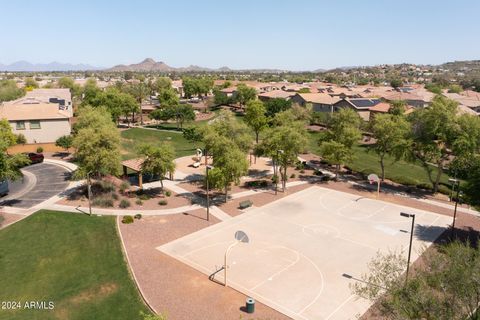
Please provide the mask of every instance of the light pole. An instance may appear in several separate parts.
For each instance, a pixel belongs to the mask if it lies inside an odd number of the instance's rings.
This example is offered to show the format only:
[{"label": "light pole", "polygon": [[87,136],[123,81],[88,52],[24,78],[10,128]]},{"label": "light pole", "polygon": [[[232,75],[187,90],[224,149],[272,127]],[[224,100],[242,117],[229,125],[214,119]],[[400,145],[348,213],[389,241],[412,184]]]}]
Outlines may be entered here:
[{"label": "light pole", "polygon": [[456,231],[455,230],[455,224],[457,211],[458,201],[459,203],[460,189],[460,181],[456,179],[449,179],[449,181],[453,183],[452,188],[453,188],[456,186],[457,195],[456,193],[455,201],[454,212],[452,226],[452,232]]},{"label": "light pole", "polygon": [[91,172],[87,172],[87,192],[88,196],[89,212],[90,217],[92,214],[91,197],[91,183],[90,176]]},{"label": "light pole", "polygon": [[410,214],[401,212],[400,214],[402,217],[411,218],[412,218],[411,230],[410,235],[410,240],[408,258],[407,263],[406,278],[406,282],[408,279],[409,270],[411,255],[412,243],[414,230],[415,218],[415,214]]},{"label": "light pole", "polygon": [[278,176],[279,168],[279,155],[284,153],[284,151],[282,150],[277,150],[276,157],[276,164],[275,169],[276,167],[275,178],[275,195],[279,194],[278,193],[278,186],[279,174]]},{"label": "light pole", "polygon": [[232,248],[241,242],[244,243],[249,243],[249,239],[246,233],[242,231],[236,231],[235,235],[235,239],[236,241],[229,246],[226,251],[224,257],[224,285],[226,288],[227,284],[227,261],[228,255]]},{"label": "light pole", "polygon": [[209,183],[208,174],[209,170],[213,169],[213,166],[209,165],[206,165],[206,191],[207,209],[207,221],[209,221],[209,206],[210,202],[209,195]]}]

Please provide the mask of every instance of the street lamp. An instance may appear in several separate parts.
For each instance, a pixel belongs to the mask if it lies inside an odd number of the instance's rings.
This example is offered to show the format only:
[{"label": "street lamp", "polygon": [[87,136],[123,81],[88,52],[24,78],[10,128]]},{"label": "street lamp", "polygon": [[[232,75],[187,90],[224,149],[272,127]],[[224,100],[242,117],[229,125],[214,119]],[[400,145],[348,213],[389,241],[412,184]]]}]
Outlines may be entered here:
[{"label": "street lamp", "polygon": [[207,209],[207,221],[209,221],[209,201],[210,203],[209,194],[209,183],[208,174],[209,170],[213,169],[214,167],[210,165],[206,165],[206,191]]},{"label": "street lamp", "polygon": [[88,196],[89,212],[90,217],[92,214],[91,195],[91,181],[90,176],[91,172],[87,172],[87,192]]},{"label": "street lamp", "polygon": [[284,153],[284,151],[282,150],[277,150],[276,157],[276,164],[275,181],[275,195],[279,194],[278,193],[278,183],[279,177],[278,173],[279,169],[279,155]]},{"label": "street lamp", "polygon": [[452,225],[452,232],[456,231],[455,230],[455,224],[457,211],[458,201],[459,203],[460,189],[460,180],[456,179],[449,179],[449,182],[452,182],[452,189],[456,187],[457,195],[456,193],[455,202],[454,213]]},{"label": "street lamp", "polygon": [[411,255],[412,243],[414,230],[415,218],[415,214],[410,214],[401,212],[400,215],[400,216],[408,218],[412,218],[411,230],[410,235],[410,240],[408,258],[407,263],[406,280],[407,282],[408,278],[409,270]]},{"label": "street lamp", "polygon": [[229,253],[233,247],[239,243],[249,243],[249,239],[246,233],[242,231],[238,230],[240,231],[236,231],[235,235],[235,239],[236,241],[229,246],[226,251],[224,257],[224,285],[226,288],[227,284],[227,258]]}]

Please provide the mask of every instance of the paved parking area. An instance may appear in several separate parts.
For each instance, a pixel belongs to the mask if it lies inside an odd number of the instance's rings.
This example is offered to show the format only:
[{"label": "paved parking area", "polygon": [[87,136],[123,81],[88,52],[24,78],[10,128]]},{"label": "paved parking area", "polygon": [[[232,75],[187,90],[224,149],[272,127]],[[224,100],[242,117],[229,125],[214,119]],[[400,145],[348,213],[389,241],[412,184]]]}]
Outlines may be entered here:
[{"label": "paved parking area", "polygon": [[431,244],[445,229],[451,221],[449,217],[320,187],[312,187],[259,208],[255,208],[230,220],[219,223],[156,248],[211,277],[216,272],[214,280],[224,282],[222,266],[226,248],[235,243],[234,235],[237,230],[245,231],[251,240],[248,244],[240,243],[232,248],[227,264],[229,286],[295,319],[356,319],[368,309],[370,303],[351,294],[349,284],[367,270],[367,263],[380,251],[408,249],[411,220],[400,216],[400,212],[416,213],[416,223],[412,254],[412,262],[418,258],[422,248]]},{"label": "paved parking area", "polygon": [[[30,208],[60,193],[65,190],[69,183],[69,179],[70,173],[65,168],[56,165],[44,163],[40,163],[22,168],[31,176],[33,176],[33,186],[28,186],[29,183],[32,183],[32,178],[25,179],[25,181],[14,182],[9,195],[0,199],[0,205],[22,208]],[[25,193],[22,192],[22,188],[28,188],[29,190]]]}]

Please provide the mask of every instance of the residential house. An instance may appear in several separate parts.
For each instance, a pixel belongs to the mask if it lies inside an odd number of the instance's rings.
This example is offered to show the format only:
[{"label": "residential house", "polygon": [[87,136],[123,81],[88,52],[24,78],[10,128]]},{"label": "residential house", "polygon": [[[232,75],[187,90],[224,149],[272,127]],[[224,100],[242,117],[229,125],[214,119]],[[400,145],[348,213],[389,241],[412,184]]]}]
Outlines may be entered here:
[{"label": "residential house", "polygon": [[62,109],[59,103],[44,103],[33,99],[28,102],[22,103],[5,103],[0,105],[0,119],[8,119],[14,134],[22,134],[26,137],[27,143],[48,143],[55,142],[60,136],[71,134],[70,111]]},{"label": "residential house", "polygon": [[308,105],[312,105],[312,110],[318,112],[333,112],[333,105],[339,101],[339,99],[333,97],[328,94],[322,93],[296,93],[291,99],[292,103],[304,107]]},{"label": "residential house", "polygon": [[[334,111],[338,111],[343,108],[349,108],[355,110],[363,120],[368,121],[370,120],[371,113],[370,109],[378,105],[382,102],[380,99],[360,98],[345,98],[347,99],[342,99],[334,104]],[[380,112],[386,108],[386,105],[381,105],[376,109],[372,112]]]},{"label": "residential house", "polygon": [[260,100],[265,102],[271,99],[279,98],[283,99],[288,100],[296,94],[297,93],[292,92],[288,92],[281,90],[274,90],[272,91],[266,92],[258,94],[259,101]]}]

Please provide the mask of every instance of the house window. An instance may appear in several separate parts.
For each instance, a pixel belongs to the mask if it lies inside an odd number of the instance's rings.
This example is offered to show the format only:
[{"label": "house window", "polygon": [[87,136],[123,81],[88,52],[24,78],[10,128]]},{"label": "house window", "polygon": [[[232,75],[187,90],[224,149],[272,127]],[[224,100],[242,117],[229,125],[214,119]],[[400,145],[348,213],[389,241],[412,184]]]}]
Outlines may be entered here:
[{"label": "house window", "polygon": [[41,129],[40,121],[36,120],[31,120],[30,123],[30,129]]},{"label": "house window", "polygon": [[23,121],[17,121],[16,124],[16,129],[19,130],[25,130],[25,122]]}]

